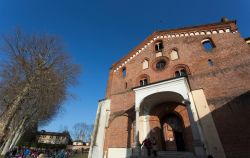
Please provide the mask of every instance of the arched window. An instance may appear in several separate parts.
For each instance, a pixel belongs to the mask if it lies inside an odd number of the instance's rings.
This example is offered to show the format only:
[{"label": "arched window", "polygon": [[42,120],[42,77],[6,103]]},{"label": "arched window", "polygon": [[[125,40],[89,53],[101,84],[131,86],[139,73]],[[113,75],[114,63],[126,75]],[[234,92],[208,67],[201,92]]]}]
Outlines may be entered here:
[{"label": "arched window", "polygon": [[147,69],[149,66],[149,60],[148,59],[144,59],[143,64],[142,62],[142,67],[143,69]]},{"label": "arched window", "polygon": [[215,49],[215,46],[213,42],[210,38],[209,38],[202,40],[202,44],[205,51],[211,51],[214,47]]},{"label": "arched window", "polygon": [[185,69],[181,69],[176,71],[175,72],[175,77],[186,77],[187,75],[187,73]]},{"label": "arched window", "polygon": [[184,64],[179,64],[173,67],[174,76],[177,77],[189,77],[187,76],[191,74],[188,66]]},{"label": "arched window", "polygon": [[163,42],[161,41],[159,41],[155,43],[155,51],[157,52],[161,52],[162,51],[164,47],[163,46]]},{"label": "arched window", "polygon": [[122,76],[125,77],[126,77],[127,73],[126,75],[126,68],[125,66],[122,70]]},{"label": "arched window", "polygon": [[138,80],[139,85],[142,86],[148,85],[149,81],[149,76],[146,74],[142,74],[144,75],[139,76],[137,82]]},{"label": "arched window", "polygon": [[148,84],[148,79],[146,78],[142,79],[140,81],[140,86],[144,86]]},{"label": "arched window", "polygon": [[170,58],[171,60],[175,60],[179,58],[178,54],[178,50],[176,49],[172,49],[170,53]]}]

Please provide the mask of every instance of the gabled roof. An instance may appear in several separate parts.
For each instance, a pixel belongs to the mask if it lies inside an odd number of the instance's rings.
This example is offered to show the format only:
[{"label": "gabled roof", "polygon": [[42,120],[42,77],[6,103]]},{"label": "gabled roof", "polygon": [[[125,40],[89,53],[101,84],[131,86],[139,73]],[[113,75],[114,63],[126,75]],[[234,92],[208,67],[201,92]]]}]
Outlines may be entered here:
[{"label": "gabled roof", "polygon": [[237,32],[237,28],[235,19],[232,21],[228,21],[224,22],[214,23],[203,25],[187,27],[180,28],[176,29],[164,30],[154,32],[149,36],[141,43],[136,47],[133,49],[126,55],[118,61],[112,65],[111,70],[115,72],[127,64],[131,60],[136,56],[141,53],[149,46],[155,41],[166,38],[170,39],[173,38],[185,37],[194,36],[208,35],[222,33],[227,33],[231,32],[233,33]]}]

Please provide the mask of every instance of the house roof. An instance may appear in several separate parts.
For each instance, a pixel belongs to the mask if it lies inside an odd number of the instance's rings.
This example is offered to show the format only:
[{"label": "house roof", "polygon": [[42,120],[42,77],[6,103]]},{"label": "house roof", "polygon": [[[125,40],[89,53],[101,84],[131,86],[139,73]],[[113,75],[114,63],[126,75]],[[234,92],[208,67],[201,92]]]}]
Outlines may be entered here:
[{"label": "house roof", "polygon": [[75,140],[72,142],[79,142],[83,143],[83,141],[81,140]]},{"label": "house roof", "polygon": [[57,132],[48,132],[44,131],[46,132],[43,131],[41,132],[37,132],[37,135],[44,135],[57,136],[69,136],[70,137],[69,133],[67,132],[61,132],[63,133]]}]

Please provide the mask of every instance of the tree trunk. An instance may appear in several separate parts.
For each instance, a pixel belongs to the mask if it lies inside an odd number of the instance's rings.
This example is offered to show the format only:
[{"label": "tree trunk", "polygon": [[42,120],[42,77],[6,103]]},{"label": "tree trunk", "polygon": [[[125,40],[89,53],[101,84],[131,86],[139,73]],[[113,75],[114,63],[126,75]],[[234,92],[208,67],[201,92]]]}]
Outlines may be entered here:
[{"label": "tree trunk", "polygon": [[26,116],[22,121],[20,125],[19,124],[18,128],[14,129],[11,133],[5,144],[1,153],[1,155],[5,155],[7,151],[9,151],[12,144],[17,140],[15,140],[21,132],[21,130],[22,130],[27,119]]},{"label": "tree trunk", "polygon": [[21,131],[14,143],[10,146],[10,150],[11,149],[16,146],[16,145],[20,139],[23,135],[24,134],[24,130],[21,130]]},{"label": "tree trunk", "polygon": [[8,106],[5,112],[1,115],[0,120],[0,142],[3,142],[3,139],[6,134],[7,128],[10,124],[10,123],[13,118],[13,117],[17,111],[21,102],[27,94],[31,86],[30,82],[28,82],[25,86],[21,92],[12,103],[12,104]]},{"label": "tree trunk", "polygon": [[20,125],[15,133],[14,137],[9,148],[9,150],[13,148],[16,144],[22,135],[25,127],[24,128],[25,123],[27,120],[27,118],[24,118]]}]

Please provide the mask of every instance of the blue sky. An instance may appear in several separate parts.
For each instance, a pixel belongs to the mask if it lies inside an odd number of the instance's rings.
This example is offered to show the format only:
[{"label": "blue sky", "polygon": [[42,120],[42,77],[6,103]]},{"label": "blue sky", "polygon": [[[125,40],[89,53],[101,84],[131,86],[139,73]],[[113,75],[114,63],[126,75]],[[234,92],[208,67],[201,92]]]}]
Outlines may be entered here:
[{"label": "blue sky", "polygon": [[167,0],[105,0],[8,0],[0,0],[0,34],[4,34],[12,32],[17,26],[22,28],[26,32],[41,32],[59,35],[64,40],[67,49],[70,53],[74,62],[80,64],[82,68],[82,72],[78,79],[78,85],[69,89],[74,96],[65,101],[63,111],[55,117],[53,121],[42,129],[49,131],[60,131],[65,125],[70,130],[75,123],[80,122],[93,123],[95,118],[96,111],[99,99],[103,99],[105,95],[109,69],[113,63],[125,55],[154,31],[164,29],[176,28],[180,27],[219,22],[221,17],[225,16],[231,19],[236,19],[241,33],[243,37],[250,37],[250,0],[240,0],[236,1],[230,0]]}]

